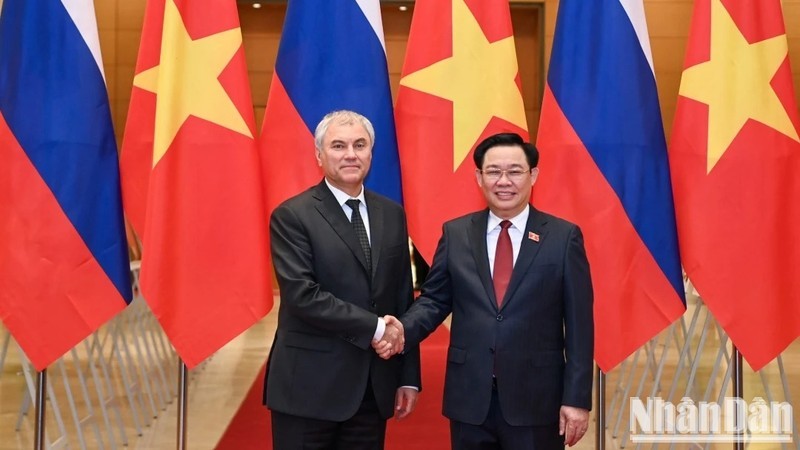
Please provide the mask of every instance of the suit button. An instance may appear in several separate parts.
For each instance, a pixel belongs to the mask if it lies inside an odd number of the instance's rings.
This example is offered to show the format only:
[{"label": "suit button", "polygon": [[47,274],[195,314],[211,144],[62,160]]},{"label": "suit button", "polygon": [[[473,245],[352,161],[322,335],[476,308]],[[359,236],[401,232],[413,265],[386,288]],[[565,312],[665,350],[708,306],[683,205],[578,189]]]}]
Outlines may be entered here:
[{"label": "suit button", "polygon": [[371,304],[372,308],[376,308],[377,305],[376,302],[373,301]]},{"label": "suit button", "polygon": [[496,317],[496,320],[499,322],[503,321],[504,318],[502,314],[498,314]]},{"label": "suit button", "polygon": [[493,354],[495,353],[495,349],[493,348],[489,348],[490,353]]}]

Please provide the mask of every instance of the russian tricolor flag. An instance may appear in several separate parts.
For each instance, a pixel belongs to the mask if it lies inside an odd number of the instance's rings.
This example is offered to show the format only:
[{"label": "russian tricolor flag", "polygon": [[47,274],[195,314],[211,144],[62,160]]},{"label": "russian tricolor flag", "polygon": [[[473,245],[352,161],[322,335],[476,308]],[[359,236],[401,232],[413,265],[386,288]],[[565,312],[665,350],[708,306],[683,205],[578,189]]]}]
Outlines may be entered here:
[{"label": "russian tricolor flag", "polygon": [[577,223],[584,231],[595,291],[595,359],[602,370],[609,371],[634,351],[679,317],[685,308],[668,161],[651,54],[642,0],[562,0],[559,7],[555,36],[542,108],[537,143],[541,153],[540,175],[534,190],[534,203],[543,209]]},{"label": "russian tricolor flag", "polygon": [[371,169],[366,181],[367,188],[401,202],[400,171],[379,0],[343,0],[339,1],[289,0],[261,134],[261,141],[268,208],[270,212],[284,200],[319,182],[322,176],[314,156],[313,132],[317,124],[329,111],[346,109],[355,111],[367,117],[374,125],[376,136]]},{"label": "russian tricolor flag", "polygon": [[129,264],[121,205],[116,144],[112,126],[92,0],[3,0],[0,15],[0,184],[0,317],[38,370],[45,368],[126,306],[131,298]]}]

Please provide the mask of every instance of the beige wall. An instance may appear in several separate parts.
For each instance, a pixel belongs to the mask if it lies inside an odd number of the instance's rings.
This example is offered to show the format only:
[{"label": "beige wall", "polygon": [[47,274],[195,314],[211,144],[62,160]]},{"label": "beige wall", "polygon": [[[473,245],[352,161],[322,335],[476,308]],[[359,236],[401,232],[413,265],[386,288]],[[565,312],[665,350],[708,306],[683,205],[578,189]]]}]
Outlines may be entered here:
[{"label": "beige wall", "polygon": [[[125,122],[144,11],[145,0],[95,0],[104,62],[117,136],[121,137]],[[666,131],[670,130],[674,111],[693,4],[693,0],[644,0],[662,109]],[[514,2],[513,17],[525,101],[531,133],[535,133],[541,99],[541,89],[554,33],[558,0],[520,0]],[[240,6],[240,14],[257,122],[260,127],[277,50],[285,9],[284,5],[268,4],[257,10],[247,6]],[[410,26],[411,13],[399,13],[395,4],[384,7],[384,18],[390,74],[395,93],[405,49],[405,37]],[[800,62],[800,0],[784,0],[784,11],[791,58],[797,69]],[[795,86],[800,84],[800,69],[794,70]],[[542,23],[544,28],[544,43],[539,39]]]}]

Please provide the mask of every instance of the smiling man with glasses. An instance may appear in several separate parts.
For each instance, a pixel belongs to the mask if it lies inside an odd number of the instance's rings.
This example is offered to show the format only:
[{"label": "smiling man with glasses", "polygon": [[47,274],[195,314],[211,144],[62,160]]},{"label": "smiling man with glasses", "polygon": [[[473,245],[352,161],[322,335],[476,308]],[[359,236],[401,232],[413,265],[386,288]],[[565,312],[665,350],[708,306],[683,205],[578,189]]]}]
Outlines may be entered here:
[{"label": "smiling man with glasses", "polygon": [[[448,350],[443,412],[451,420],[451,441],[453,450],[493,449],[500,450],[552,450],[575,444],[586,432],[591,404],[593,357],[593,298],[591,280],[581,232],[576,225],[535,209],[529,204],[532,188],[538,176],[538,150],[515,133],[504,133],[489,137],[477,146],[474,155],[477,180],[489,207],[445,223],[428,277],[422,287],[420,296],[400,319],[404,327],[406,345],[415,345],[429,334],[452,312],[450,346]],[[376,343],[376,349],[387,358],[390,351],[382,352]]]},{"label": "smiling man with glasses", "polygon": [[531,143],[525,143],[519,135],[512,133],[504,133],[489,137],[478,146],[473,155],[476,166],[476,175],[478,184],[481,188],[492,212],[501,220],[511,219],[523,211],[530,201],[531,189],[535,182],[538,175],[538,151]]}]

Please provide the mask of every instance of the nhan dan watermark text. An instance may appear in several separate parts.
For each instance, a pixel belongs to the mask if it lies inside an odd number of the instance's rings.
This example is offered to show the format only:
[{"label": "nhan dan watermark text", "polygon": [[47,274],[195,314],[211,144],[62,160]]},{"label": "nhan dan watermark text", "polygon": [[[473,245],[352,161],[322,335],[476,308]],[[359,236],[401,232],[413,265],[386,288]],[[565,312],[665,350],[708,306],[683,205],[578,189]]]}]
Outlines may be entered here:
[{"label": "nhan dan watermark text", "polygon": [[632,442],[727,442],[780,443],[792,441],[793,423],[793,408],[788,402],[766,402],[760,397],[755,397],[750,403],[738,397],[726,397],[722,403],[701,401],[696,403],[689,397],[685,397],[676,404],[666,401],[659,397],[649,397],[644,401],[633,396],[630,400],[630,429]]}]

